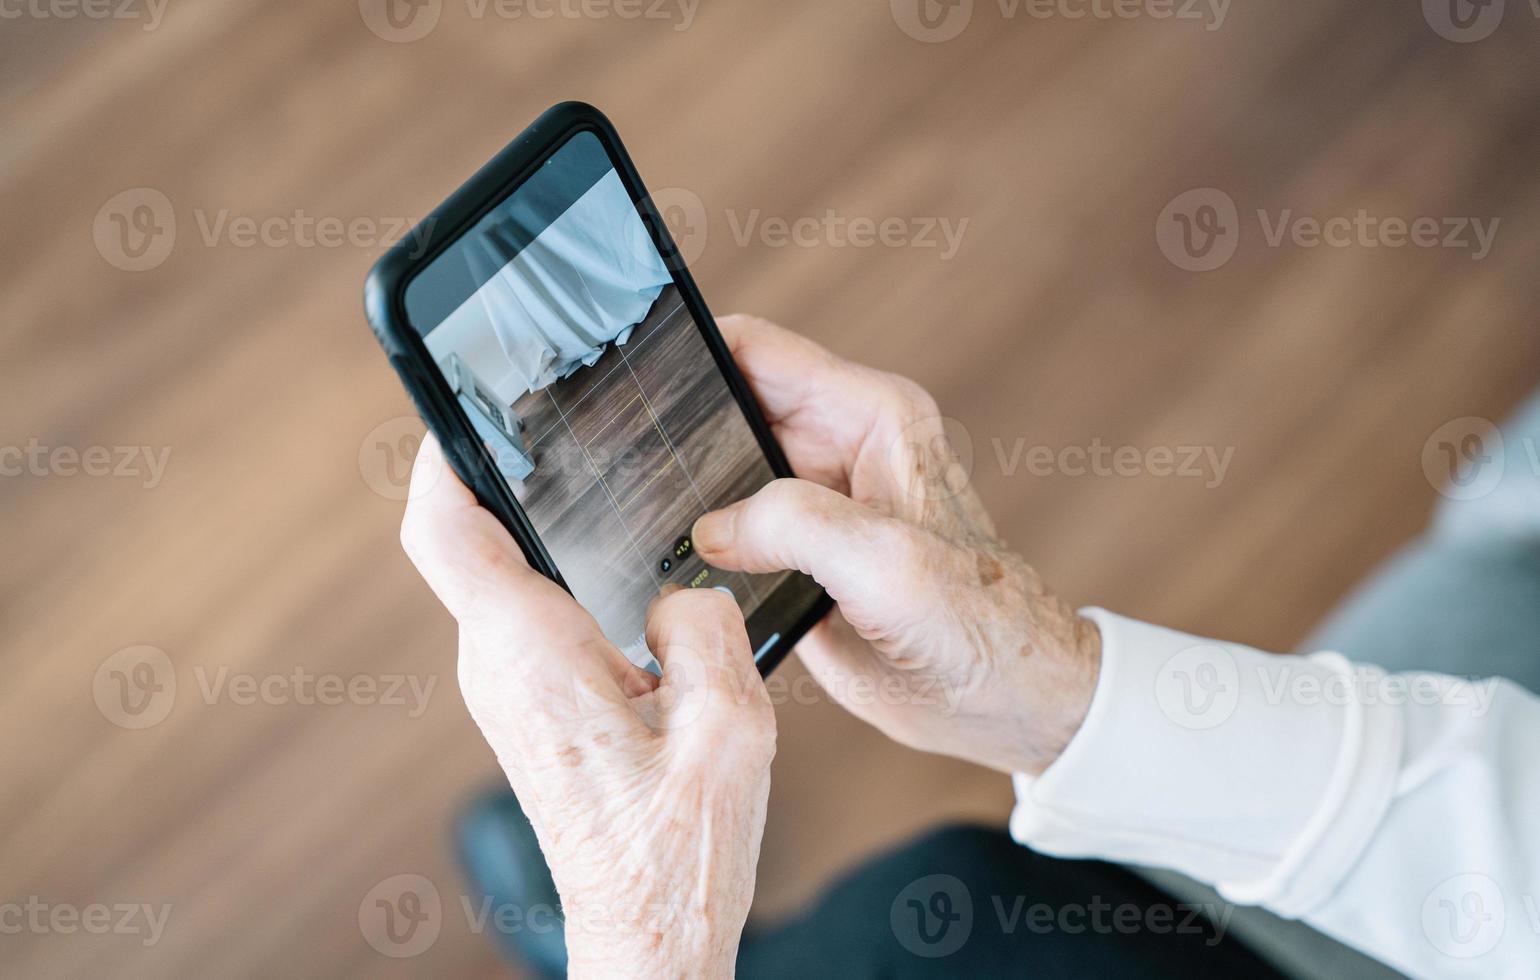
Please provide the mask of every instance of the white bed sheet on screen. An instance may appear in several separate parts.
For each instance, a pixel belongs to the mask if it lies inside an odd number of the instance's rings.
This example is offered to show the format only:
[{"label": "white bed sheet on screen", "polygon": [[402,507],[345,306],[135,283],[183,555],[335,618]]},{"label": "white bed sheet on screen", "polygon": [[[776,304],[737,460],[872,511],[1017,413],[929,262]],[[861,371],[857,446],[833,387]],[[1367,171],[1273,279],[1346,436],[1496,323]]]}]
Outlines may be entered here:
[{"label": "white bed sheet on screen", "polygon": [[609,172],[424,340],[441,366],[455,352],[484,384],[510,405],[526,392],[540,389],[597,360],[608,342],[625,343],[631,329],[643,318],[671,278],[615,171]]}]

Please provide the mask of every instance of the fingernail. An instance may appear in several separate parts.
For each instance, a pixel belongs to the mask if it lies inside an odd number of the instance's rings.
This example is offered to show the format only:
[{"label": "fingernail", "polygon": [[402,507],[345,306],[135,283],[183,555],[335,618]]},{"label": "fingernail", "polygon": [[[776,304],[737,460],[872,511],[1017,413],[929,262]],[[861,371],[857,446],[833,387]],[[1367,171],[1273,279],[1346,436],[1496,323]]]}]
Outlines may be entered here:
[{"label": "fingernail", "polygon": [[706,514],[697,520],[692,531],[692,539],[696,550],[707,552],[721,552],[731,547],[734,539],[734,527],[739,506],[736,504],[727,508]]},{"label": "fingernail", "polygon": [[683,591],[683,587],[677,583],[666,583],[661,586],[659,596],[665,598],[677,592]]}]

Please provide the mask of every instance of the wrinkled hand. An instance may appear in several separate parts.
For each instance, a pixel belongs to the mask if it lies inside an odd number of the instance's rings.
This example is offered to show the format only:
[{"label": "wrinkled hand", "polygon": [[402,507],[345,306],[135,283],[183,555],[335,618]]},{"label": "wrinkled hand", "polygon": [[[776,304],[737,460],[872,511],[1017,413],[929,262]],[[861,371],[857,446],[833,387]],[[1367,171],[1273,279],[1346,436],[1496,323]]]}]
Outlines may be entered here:
[{"label": "wrinkled hand", "polygon": [[745,501],[700,518],[692,536],[700,556],[713,566],[752,573],[797,569],[815,578],[837,602],[839,609],[798,644],[800,658],[833,698],[904,745],[963,758],[1007,772],[1040,773],[1057,758],[1084,719],[1099,675],[1100,639],[1096,627],[1046,591],[1037,573],[1002,543],[948,444],[934,399],[911,381],[840,359],[812,342],[765,321],[740,316],[721,319],[720,328],[800,479],[776,481]]},{"label": "wrinkled hand", "polygon": [[731,598],[714,590],[678,590],[655,601],[647,617],[646,640],[662,667],[662,681],[629,663],[570,595],[529,567],[514,540],[445,466],[439,445],[429,437],[418,456],[401,541],[418,569],[460,625],[459,676],[464,700],[507,775],[537,834],[562,899],[572,977],[730,976],[751,900],[766,811],[775,735],[774,711],[753,662],[741,613]]}]

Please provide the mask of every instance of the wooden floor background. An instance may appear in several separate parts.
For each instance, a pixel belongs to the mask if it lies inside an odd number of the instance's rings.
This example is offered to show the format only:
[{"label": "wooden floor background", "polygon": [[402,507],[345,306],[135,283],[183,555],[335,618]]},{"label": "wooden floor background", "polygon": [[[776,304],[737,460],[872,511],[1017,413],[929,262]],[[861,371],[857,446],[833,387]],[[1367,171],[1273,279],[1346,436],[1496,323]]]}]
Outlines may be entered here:
[{"label": "wooden floor background", "polygon": [[[1421,467],[1424,440],[1448,419],[1503,415],[1539,382],[1540,24],[1520,2],[1490,39],[1455,45],[1431,30],[1416,3],[1236,2],[1218,31],[1183,20],[1010,19],[983,0],[960,37],[933,44],[905,35],[885,0],[704,0],[691,20],[474,19],[475,3],[447,0],[430,36],[396,44],[370,31],[353,0],[171,0],[161,24],[12,19],[0,30],[0,444],[170,449],[164,480],[31,474],[0,479],[0,903],[148,903],[173,909],[163,938],[36,931],[0,935],[0,974],[22,977],[497,976],[497,959],[460,913],[447,827],[457,803],[498,775],[455,690],[453,627],[398,550],[399,473],[360,471],[360,448],[382,431],[408,439],[410,407],[363,324],[359,289],[378,244],[324,248],[207,241],[200,226],[228,217],[418,218],[551,102],[579,97],[610,112],[653,187],[684,187],[703,201],[709,234],[696,270],[708,303],[778,318],[848,355],[916,376],[973,435],[978,482],[1006,534],[1069,597],[1194,630],[1286,649],[1365,572],[1421,527],[1437,498]],[[940,820],[1003,820],[1010,794],[1004,777],[899,750],[823,703],[785,703],[757,915],[781,915],[861,857]],[[1268,247],[1253,212],[1352,216],[1360,207],[1380,216],[1501,218],[1494,250],[1479,262],[1467,250]],[[995,453],[1024,444],[1234,447],[1222,485],[1191,479],[1007,475]],[[412,674],[438,683],[421,716],[388,704],[239,703],[201,690],[221,674],[290,677]],[[1234,260],[1207,275],[1180,270],[1156,247],[1156,218],[1178,193],[1209,186],[1229,193],[1246,224]],[[375,883],[404,872],[428,876],[447,903],[441,936],[417,959],[385,959],[361,938],[358,905]],[[968,219],[960,248],[789,246],[739,231],[752,220],[822,218]],[[99,666],[115,651],[143,644],[167,653],[179,686],[168,718],[143,731],[118,728],[92,697]],[[132,187],[164,192],[178,219],[174,249],[154,270],[120,272],[92,244],[99,208]]]}]

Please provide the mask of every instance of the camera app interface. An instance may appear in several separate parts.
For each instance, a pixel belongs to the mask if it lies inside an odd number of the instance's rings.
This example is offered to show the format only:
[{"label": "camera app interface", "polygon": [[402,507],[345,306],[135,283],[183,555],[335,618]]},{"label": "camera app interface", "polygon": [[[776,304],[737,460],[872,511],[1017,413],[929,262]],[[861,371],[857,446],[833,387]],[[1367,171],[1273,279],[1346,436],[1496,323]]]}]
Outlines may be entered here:
[{"label": "camera app interface", "polygon": [[573,593],[632,662],[656,670],[643,638],[645,610],[664,584],[720,589],[733,597],[744,612],[756,658],[766,656],[820,595],[817,586],[801,574],[745,575],[708,567],[694,552],[688,535],[696,517],[750,495],[775,477],[598,136],[583,131],[563,144],[533,175],[414,279],[405,294],[408,316]]}]

